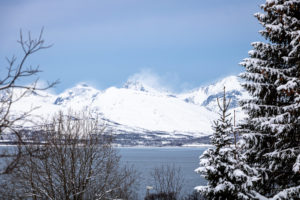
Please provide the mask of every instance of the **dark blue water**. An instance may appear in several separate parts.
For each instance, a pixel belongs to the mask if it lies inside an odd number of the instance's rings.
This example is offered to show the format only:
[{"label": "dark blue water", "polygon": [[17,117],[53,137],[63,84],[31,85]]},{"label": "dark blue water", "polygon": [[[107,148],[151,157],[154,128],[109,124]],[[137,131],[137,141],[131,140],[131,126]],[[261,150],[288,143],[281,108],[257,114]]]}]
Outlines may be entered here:
[{"label": "dark blue water", "polygon": [[176,147],[167,147],[169,148],[161,147],[148,147],[131,147],[125,148],[118,148],[120,155],[122,156],[121,161],[129,164],[130,165],[134,165],[137,170],[141,173],[141,180],[139,183],[139,199],[143,199],[146,193],[146,186],[151,186],[153,181],[152,177],[150,175],[151,171],[156,167],[163,165],[174,165],[181,168],[185,181],[182,191],[182,195],[184,195],[192,193],[195,186],[201,185],[205,185],[206,183],[205,179],[200,176],[201,175],[195,173],[194,170],[199,167],[199,157],[207,147],[192,148]]}]

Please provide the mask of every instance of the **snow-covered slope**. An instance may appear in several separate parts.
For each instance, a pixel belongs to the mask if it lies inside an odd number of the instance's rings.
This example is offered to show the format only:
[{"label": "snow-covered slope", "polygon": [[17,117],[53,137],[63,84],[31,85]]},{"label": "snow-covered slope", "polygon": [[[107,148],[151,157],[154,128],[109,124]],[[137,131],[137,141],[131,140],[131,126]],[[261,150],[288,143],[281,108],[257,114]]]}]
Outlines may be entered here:
[{"label": "snow-covered slope", "polygon": [[240,100],[249,98],[248,93],[242,88],[241,84],[241,80],[236,76],[230,76],[207,86],[203,86],[186,93],[179,95],[179,98],[189,103],[198,105],[206,108],[214,113],[218,113],[219,109],[217,101],[217,98],[222,98],[223,96],[224,86],[226,90],[226,98],[231,100],[229,113],[230,111],[232,114],[234,109],[236,111],[237,119],[241,119],[245,117],[245,115],[242,111],[239,105]]},{"label": "snow-covered slope", "polygon": [[206,134],[211,133],[210,122],[215,116],[214,113],[208,111],[206,108],[186,103],[180,99],[163,94],[157,93],[142,92],[134,90],[122,88],[109,88],[101,95],[97,96],[93,104],[109,119],[128,126],[134,127],[138,127],[153,131],[178,132],[192,132],[197,133],[201,132]]},{"label": "snow-covered slope", "polygon": [[134,81],[130,80],[121,88],[112,87],[102,91],[96,89],[83,83],[78,84],[74,87],[67,90],[60,94],[56,95],[43,91],[25,98],[20,102],[14,105],[15,112],[29,109],[34,106],[39,106],[40,108],[34,111],[35,116],[48,117],[60,110],[66,112],[70,109],[75,110],[89,110],[98,113],[108,126],[113,129],[114,134],[127,134],[126,137],[132,134],[140,138],[151,139],[186,138],[190,139],[209,135],[212,133],[211,124],[213,120],[217,119],[217,98],[222,97],[223,91],[223,87],[226,86],[227,96],[232,99],[232,104],[231,108],[236,110],[241,113],[236,118],[242,118],[243,116],[237,103],[239,100],[247,97],[246,92],[241,88],[239,78],[230,76],[214,84],[199,88],[183,94],[173,94],[164,90],[159,91],[146,85],[140,81]]}]

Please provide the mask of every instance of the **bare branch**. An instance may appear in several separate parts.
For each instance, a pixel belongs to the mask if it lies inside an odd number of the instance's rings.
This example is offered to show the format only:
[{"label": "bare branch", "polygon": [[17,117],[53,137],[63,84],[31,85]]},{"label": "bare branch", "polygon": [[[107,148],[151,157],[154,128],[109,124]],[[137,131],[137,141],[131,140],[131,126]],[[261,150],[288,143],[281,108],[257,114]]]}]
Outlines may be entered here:
[{"label": "bare branch", "polygon": [[[20,113],[12,113],[12,106],[17,102],[23,99],[25,96],[30,94],[35,91],[48,89],[55,86],[59,81],[50,82],[44,87],[37,87],[38,79],[37,77],[30,85],[19,84],[28,78],[31,78],[39,75],[40,71],[39,66],[35,67],[30,66],[28,67],[26,66],[26,62],[31,55],[36,52],[43,49],[49,48],[50,46],[45,45],[42,37],[43,33],[43,29],[42,29],[37,39],[32,38],[31,33],[28,33],[28,38],[29,39],[25,40],[21,29],[20,32],[20,37],[17,42],[19,43],[23,53],[23,56],[18,60],[14,55],[10,58],[6,57],[7,65],[9,66],[3,67],[6,71],[0,75],[0,137],[5,133],[9,133],[14,136],[18,145],[18,151],[15,155],[14,159],[9,163],[0,170],[2,174],[5,173],[11,173],[13,169],[19,165],[20,160],[24,153],[24,143],[22,134],[22,130],[26,128],[20,126],[25,122],[30,122],[29,117],[34,110],[39,107],[34,107]],[[1,157],[5,157],[5,155],[1,155]]]}]

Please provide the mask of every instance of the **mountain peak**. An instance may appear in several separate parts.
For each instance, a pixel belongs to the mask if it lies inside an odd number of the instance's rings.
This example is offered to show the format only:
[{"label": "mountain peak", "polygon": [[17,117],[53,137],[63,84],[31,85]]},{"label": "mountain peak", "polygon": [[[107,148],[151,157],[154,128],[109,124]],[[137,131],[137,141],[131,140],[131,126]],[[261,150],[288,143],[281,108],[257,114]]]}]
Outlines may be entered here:
[{"label": "mountain peak", "polygon": [[123,87],[127,89],[129,89],[145,92],[150,92],[145,88],[149,88],[146,86],[145,87],[143,83],[140,82],[142,81],[136,80],[128,80],[124,85]]},{"label": "mountain peak", "polygon": [[79,101],[88,101],[92,100],[100,93],[101,93],[100,91],[96,89],[84,82],[80,82],[82,83],[79,83],[73,87],[65,91],[59,95],[58,96],[54,103],[54,104],[59,105],[67,102],[73,99],[77,99]]},{"label": "mountain peak", "polygon": [[232,76],[234,75],[226,77],[219,81],[221,83],[225,85],[225,86],[227,85],[229,86],[233,84],[240,84],[240,79],[236,76]]},{"label": "mountain peak", "polygon": [[143,80],[129,79],[123,86],[123,88],[129,89],[142,92],[153,93],[157,94],[160,93],[169,93],[167,92],[169,91],[164,88],[159,88],[159,86],[154,86],[153,88],[152,84],[148,84],[142,81]]},{"label": "mountain peak", "polygon": [[236,76],[228,76],[218,81],[213,84],[206,87],[207,92],[212,93],[217,93],[224,90],[223,89],[225,86],[226,90],[226,91],[237,90],[242,90],[241,82],[239,78]]},{"label": "mountain peak", "polygon": [[87,83],[83,82],[79,83],[74,87],[90,87]]}]

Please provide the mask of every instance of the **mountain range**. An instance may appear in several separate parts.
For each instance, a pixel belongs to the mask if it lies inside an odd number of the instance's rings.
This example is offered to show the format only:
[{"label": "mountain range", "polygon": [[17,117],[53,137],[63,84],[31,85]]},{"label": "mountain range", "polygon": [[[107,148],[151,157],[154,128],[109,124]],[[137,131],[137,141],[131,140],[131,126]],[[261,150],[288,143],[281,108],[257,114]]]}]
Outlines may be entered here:
[{"label": "mountain range", "polygon": [[38,91],[24,98],[13,105],[13,111],[17,113],[38,106],[39,108],[33,111],[33,116],[38,116],[38,119],[48,118],[59,111],[78,110],[88,110],[97,113],[109,131],[113,133],[117,144],[126,145],[184,145],[198,143],[207,143],[212,132],[211,123],[218,118],[218,111],[217,98],[223,97],[223,88],[226,87],[226,97],[232,100],[231,101],[229,113],[236,111],[236,118],[238,122],[246,115],[242,112],[238,102],[242,99],[248,98],[247,92],[241,87],[239,78],[235,76],[230,76],[212,84],[204,86],[182,93],[174,93],[167,91],[156,89],[144,83],[140,80],[128,80],[122,88],[112,87],[103,90],[99,90],[85,83],[81,83],[59,94],[54,94],[47,91]]}]

